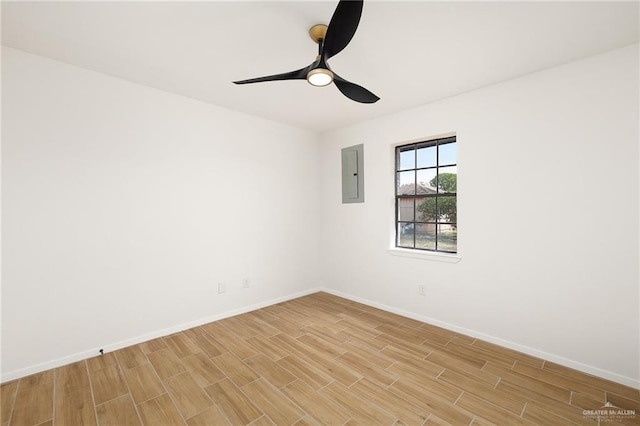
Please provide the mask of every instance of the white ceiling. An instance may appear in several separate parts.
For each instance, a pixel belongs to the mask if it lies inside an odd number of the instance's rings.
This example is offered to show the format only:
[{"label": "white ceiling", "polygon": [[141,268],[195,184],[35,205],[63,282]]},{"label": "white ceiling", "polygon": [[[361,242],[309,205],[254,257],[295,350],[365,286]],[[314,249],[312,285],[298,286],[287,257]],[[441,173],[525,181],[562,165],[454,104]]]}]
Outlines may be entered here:
[{"label": "white ceiling", "polygon": [[350,46],[330,60],[331,67],[343,77],[367,88],[382,98],[376,104],[366,105],[347,100],[334,86],[316,88],[301,80],[237,86],[230,81],[299,69],[311,63],[317,54],[317,47],[307,34],[308,28],[317,23],[329,23],[337,1],[257,2],[56,2],[12,2],[2,1],[2,44],[156,88],[315,131],[322,132],[423,104],[536,71],[639,42],[639,2],[429,2],[366,1],[360,25]]}]

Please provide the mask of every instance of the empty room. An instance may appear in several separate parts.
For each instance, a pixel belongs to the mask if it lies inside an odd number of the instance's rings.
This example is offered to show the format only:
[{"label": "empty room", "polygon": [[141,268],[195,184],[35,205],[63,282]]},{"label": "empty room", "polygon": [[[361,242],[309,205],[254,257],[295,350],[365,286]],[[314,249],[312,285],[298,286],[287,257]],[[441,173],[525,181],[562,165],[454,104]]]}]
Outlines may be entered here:
[{"label": "empty room", "polygon": [[115,425],[559,425],[640,424],[640,4],[636,1],[500,2],[496,1],[1,1],[1,241],[0,426]]}]

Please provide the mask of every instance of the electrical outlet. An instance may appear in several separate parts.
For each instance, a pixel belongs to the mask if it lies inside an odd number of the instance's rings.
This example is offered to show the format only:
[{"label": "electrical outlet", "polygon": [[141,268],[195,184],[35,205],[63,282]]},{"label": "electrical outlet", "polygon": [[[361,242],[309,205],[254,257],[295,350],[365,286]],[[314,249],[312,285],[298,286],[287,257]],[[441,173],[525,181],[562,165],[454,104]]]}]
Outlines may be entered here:
[{"label": "electrical outlet", "polygon": [[422,296],[426,296],[426,286],[423,284],[419,284],[418,287],[418,294]]},{"label": "electrical outlet", "polygon": [[243,278],[242,283],[242,287],[245,288],[250,288],[250,282],[249,278]]},{"label": "electrical outlet", "polygon": [[226,292],[226,287],[225,283],[221,282],[219,282],[218,285],[218,294],[222,294]]}]

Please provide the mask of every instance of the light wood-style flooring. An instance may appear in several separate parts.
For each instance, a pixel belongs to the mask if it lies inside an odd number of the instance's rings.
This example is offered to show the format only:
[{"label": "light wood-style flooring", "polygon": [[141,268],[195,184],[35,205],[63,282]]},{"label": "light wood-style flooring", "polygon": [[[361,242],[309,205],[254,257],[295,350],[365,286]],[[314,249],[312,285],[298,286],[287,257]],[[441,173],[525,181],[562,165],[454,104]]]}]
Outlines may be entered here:
[{"label": "light wood-style flooring", "polygon": [[538,424],[543,425],[598,424],[598,417],[585,415],[584,410],[599,410],[608,402],[620,408],[637,412],[637,416],[602,417],[603,425],[640,424],[640,393],[634,389],[462,335],[324,293],[318,293],[205,325],[1,385],[1,425],[274,425],[420,425],[424,424],[481,425],[496,424],[501,425]]}]

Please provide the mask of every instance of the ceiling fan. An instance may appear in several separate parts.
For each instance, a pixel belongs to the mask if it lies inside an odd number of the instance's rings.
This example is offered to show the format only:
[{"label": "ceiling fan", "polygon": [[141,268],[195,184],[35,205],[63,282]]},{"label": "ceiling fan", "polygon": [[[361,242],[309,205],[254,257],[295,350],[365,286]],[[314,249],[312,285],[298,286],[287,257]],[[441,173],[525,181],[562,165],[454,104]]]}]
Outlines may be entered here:
[{"label": "ceiling fan", "polygon": [[327,62],[332,57],[343,50],[353,38],[359,23],[363,7],[363,1],[340,0],[328,26],[319,23],[310,28],[309,35],[318,45],[318,54],[314,62],[305,68],[285,73],[249,79],[233,82],[237,84],[244,84],[282,80],[307,80],[311,85],[319,87],[326,86],[333,82],[340,91],[347,97],[357,102],[364,103],[376,103],[380,98],[366,89],[354,83],[347,81],[332,71]]}]

